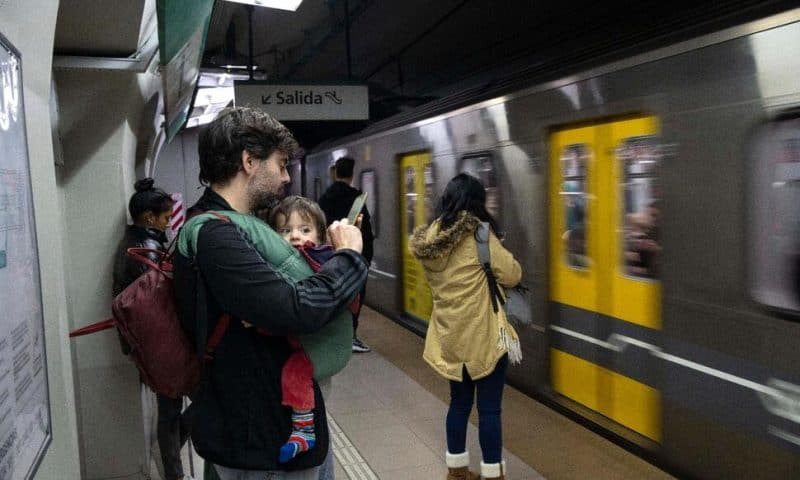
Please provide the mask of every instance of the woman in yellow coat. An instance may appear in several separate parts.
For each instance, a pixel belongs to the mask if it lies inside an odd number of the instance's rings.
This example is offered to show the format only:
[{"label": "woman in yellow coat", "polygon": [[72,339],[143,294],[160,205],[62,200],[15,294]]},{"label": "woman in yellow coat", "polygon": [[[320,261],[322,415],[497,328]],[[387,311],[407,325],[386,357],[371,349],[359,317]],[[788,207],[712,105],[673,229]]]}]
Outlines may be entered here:
[{"label": "woman in yellow coat", "polygon": [[449,182],[442,196],[436,219],[431,225],[416,228],[409,245],[411,254],[421,261],[433,295],[433,309],[425,343],[424,360],[436,371],[451,382],[451,399],[446,422],[448,451],[446,458],[449,469],[448,480],[470,480],[479,478],[468,470],[469,458],[466,448],[466,429],[476,390],[479,419],[479,437],[482,453],[481,472],[483,479],[504,479],[505,467],[502,457],[501,403],[507,365],[522,360],[517,333],[507,321],[503,308],[495,313],[492,306],[487,280],[479,261],[475,233],[481,222],[489,223],[491,231],[489,241],[492,272],[502,287],[514,287],[521,279],[521,267],[510,252],[504,248],[496,236],[497,224],[485,208],[485,189],[478,179],[466,174],[459,174]]}]

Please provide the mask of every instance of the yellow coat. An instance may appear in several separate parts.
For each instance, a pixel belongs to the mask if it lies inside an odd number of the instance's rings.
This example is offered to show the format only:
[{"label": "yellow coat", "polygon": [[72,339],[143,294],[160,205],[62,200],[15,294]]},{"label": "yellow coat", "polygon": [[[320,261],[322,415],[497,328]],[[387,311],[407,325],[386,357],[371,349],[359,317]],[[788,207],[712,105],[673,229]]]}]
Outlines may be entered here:
[{"label": "yellow coat", "polygon": [[[506,319],[502,307],[496,315],[492,308],[487,281],[478,258],[477,245],[474,234],[480,222],[475,216],[462,211],[458,220],[448,229],[440,230],[438,219],[429,226],[422,226],[415,230],[409,242],[409,252],[421,261],[433,295],[433,309],[426,337],[423,358],[435,370],[447,379],[462,381],[463,365],[472,379],[479,379],[492,373],[498,360],[508,352],[511,361],[520,359],[518,336]],[[510,252],[504,248],[495,235],[491,233],[489,242],[492,270],[500,285],[510,287],[517,285],[521,277],[521,267]]]}]

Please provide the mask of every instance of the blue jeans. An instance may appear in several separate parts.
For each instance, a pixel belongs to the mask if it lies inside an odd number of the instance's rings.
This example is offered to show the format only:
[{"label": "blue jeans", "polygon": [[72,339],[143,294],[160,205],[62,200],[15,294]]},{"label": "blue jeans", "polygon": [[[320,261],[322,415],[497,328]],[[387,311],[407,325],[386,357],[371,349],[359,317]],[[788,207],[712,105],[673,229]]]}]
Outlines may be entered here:
[{"label": "blue jeans", "polygon": [[332,441],[324,462],[320,467],[319,476],[319,480],[335,480],[334,457],[333,450],[333,446]]},{"label": "blue jeans", "polygon": [[501,409],[502,397],[508,361],[508,356],[504,355],[497,363],[493,372],[486,377],[473,381],[468,374],[464,366],[462,382],[450,381],[451,399],[446,421],[447,442],[448,452],[452,454],[459,454],[466,452],[466,442],[467,426],[477,388],[477,406],[479,417],[479,439],[484,463],[491,464],[500,462],[502,458],[502,438]]},{"label": "blue jeans", "polygon": [[279,471],[248,471],[235,469],[214,465],[216,471],[220,480],[317,480],[319,473],[319,467],[315,467],[307,470],[287,472]]}]

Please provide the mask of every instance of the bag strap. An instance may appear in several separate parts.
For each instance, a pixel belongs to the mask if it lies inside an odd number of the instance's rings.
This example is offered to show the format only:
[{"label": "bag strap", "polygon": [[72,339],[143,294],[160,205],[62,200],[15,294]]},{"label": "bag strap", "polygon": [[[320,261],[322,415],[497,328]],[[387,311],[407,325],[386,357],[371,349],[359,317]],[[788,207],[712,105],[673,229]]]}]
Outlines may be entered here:
[{"label": "bag strap", "polygon": [[161,271],[161,266],[146,255],[149,254],[155,254],[159,258],[158,262],[160,263],[166,255],[162,250],[143,248],[127,248],[126,253],[135,260],[151,268]]},{"label": "bag strap", "polygon": [[171,262],[175,254],[176,248],[175,248],[178,238],[180,229],[175,235],[166,248],[166,253],[164,261]]},{"label": "bag strap", "polygon": [[[203,362],[212,360],[214,351],[221,341],[226,331],[230,324],[232,318],[229,314],[225,313],[221,315],[210,337],[208,337],[208,324],[207,295],[205,281],[194,258],[194,266],[196,273],[197,292],[196,299],[196,325],[197,329],[196,336],[196,353]],[[232,222],[229,218],[214,211],[207,211],[220,220],[227,223]],[[205,379],[205,372],[201,375]]]},{"label": "bag strap", "polygon": [[481,222],[475,233],[475,237],[477,246],[479,261],[486,277],[489,289],[489,293],[494,313],[499,313],[499,305],[504,305],[505,301],[499,289],[496,278],[491,269],[491,259],[489,245],[489,238],[490,232],[488,222]]},{"label": "bag strap", "polygon": [[222,314],[219,319],[217,324],[206,346],[204,357],[205,362],[213,360],[213,354],[216,348],[220,343],[232,320],[232,316],[228,314]]},{"label": "bag strap", "polygon": [[232,222],[230,218],[216,211],[210,210],[206,212],[214,216],[218,219],[224,222],[228,223]]},{"label": "bag strap", "polygon": [[69,333],[69,337],[72,338],[86,335],[94,333],[113,328],[115,326],[115,322],[114,318],[110,318],[75,330]]}]

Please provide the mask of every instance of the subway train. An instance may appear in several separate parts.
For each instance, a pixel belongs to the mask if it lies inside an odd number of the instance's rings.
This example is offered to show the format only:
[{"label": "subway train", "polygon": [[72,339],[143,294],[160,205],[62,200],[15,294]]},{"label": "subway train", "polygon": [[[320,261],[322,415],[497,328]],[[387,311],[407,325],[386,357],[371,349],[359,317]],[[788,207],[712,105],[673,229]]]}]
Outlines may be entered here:
[{"label": "subway train", "polygon": [[423,336],[433,301],[420,266],[407,252],[407,239],[415,227],[433,220],[436,203],[448,180],[461,171],[476,175],[485,185],[489,210],[498,218],[505,244],[522,264],[534,316],[532,327],[520,331],[525,359],[508,374],[511,384],[686,478],[765,479],[800,479],[800,108],[800,11],[794,11],[554,78],[540,72],[513,89],[487,98],[486,88],[470,90],[371,125],[361,133],[321,145],[303,159],[302,193],[316,199],[331,182],[330,167],[343,154],[356,158],[355,186],[369,193],[368,205],[377,238],[366,298],[368,304]]}]

